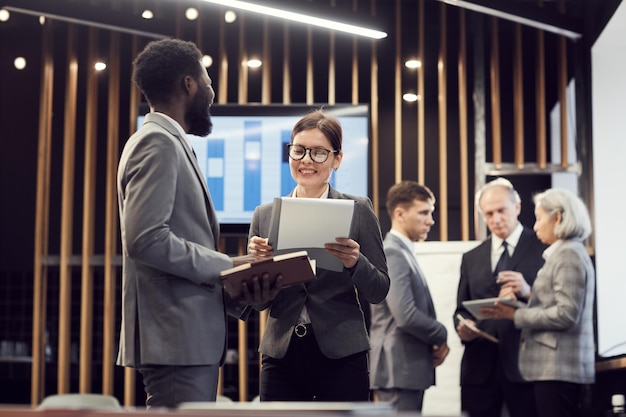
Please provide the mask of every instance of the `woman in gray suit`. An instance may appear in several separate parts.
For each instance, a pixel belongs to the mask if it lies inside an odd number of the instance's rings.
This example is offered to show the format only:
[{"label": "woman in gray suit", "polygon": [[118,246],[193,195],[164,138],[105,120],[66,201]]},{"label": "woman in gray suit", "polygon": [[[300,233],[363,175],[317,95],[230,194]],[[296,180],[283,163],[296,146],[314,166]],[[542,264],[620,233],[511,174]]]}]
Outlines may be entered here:
[{"label": "woman in gray suit", "polygon": [[[342,194],[331,187],[329,181],[333,171],[339,168],[342,157],[342,129],[337,119],[319,110],[305,115],[293,128],[288,153],[291,174],[297,184],[290,197],[349,199],[355,200],[353,219],[349,237],[337,237],[336,242],[327,244],[325,249],[342,261],[343,270],[338,272],[317,268],[317,279],[311,282],[283,288],[271,303],[255,307],[269,310],[267,325],[259,350],[262,354],[260,397],[261,401],[368,401],[369,387],[367,353],[370,348],[361,299],[371,303],[380,303],[386,296],[390,286],[379,223],[368,198]],[[256,208],[250,228],[248,249],[250,254],[270,256],[273,250],[267,243],[272,206],[268,204]],[[302,218],[303,222],[314,222],[315,218]]]},{"label": "woman in gray suit", "polygon": [[[593,311],[595,276],[591,260],[583,242],[591,233],[591,223],[587,209],[580,199],[567,190],[551,189],[537,195],[534,200],[536,220],[534,229],[539,239],[550,246],[544,253],[545,262],[533,285],[527,308],[513,309],[501,304],[484,309],[492,318],[511,319],[522,332],[519,361],[520,371],[524,378],[533,382],[539,417],[582,416],[582,404],[585,384],[594,383],[595,376],[593,322]],[[515,295],[510,289],[504,288],[499,296]]]}]

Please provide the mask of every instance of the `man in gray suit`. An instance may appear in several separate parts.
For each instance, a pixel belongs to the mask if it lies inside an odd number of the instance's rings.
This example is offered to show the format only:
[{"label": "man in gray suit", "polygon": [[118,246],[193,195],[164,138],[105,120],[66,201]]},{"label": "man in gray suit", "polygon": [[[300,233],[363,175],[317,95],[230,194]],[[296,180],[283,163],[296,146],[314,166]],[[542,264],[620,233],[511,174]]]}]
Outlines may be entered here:
[{"label": "man in gray suit", "polygon": [[411,181],[404,181],[391,187],[387,195],[387,208],[392,224],[391,229],[384,239],[384,248],[391,281],[390,291],[384,302],[372,306],[370,384],[378,400],[390,402],[396,409],[422,411],[424,391],[430,386],[435,384],[435,368],[443,362],[449,350],[446,342],[447,334],[445,326],[437,321],[433,302],[426,282],[413,251],[413,242],[425,240],[434,222],[432,215],[436,198],[428,188]]},{"label": "man in gray suit", "polygon": [[[250,260],[255,257],[232,258],[217,251],[219,228],[210,195],[186,135],[191,134],[205,136],[211,132],[209,109],[215,96],[209,76],[200,61],[201,53],[193,43],[169,39],[150,43],[134,62],[133,80],[143,92],[151,107],[143,125],[126,143],[119,162],[117,183],[123,259],[122,320],[118,360],[119,365],[137,368],[142,375],[147,396],[146,407],[175,407],[184,401],[214,401],[216,397],[219,366],[225,354],[226,330],[225,301],[219,277],[220,271]],[[270,289],[264,276],[262,292],[257,279],[248,293],[247,302],[262,302],[274,296],[276,291]],[[232,314],[244,318],[246,309],[233,305]]]}]

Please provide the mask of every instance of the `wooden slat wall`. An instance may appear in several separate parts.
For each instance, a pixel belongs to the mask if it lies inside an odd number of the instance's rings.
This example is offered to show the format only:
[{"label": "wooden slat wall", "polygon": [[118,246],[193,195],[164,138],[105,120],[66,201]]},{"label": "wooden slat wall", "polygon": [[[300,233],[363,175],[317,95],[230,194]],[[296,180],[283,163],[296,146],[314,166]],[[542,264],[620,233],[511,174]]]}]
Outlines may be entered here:
[{"label": "wooden slat wall", "polygon": [[67,65],[64,118],[63,165],[61,199],[61,237],[59,275],[59,328],[57,389],[59,393],[68,393],[70,388],[70,353],[72,290],[72,286],[70,258],[72,252],[74,181],[76,112],[78,67],[76,45],[76,35],[77,27],[71,23],[68,29],[67,56]]},{"label": "wooden slat wall", "polygon": [[[92,389],[92,365],[93,343],[93,301],[94,276],[91,261],[94,254],[95,208],[96,189],[97,137],[98,93],[97,74],[95,69],[92,65],[87,71],[85,130],[85,148],[84,153],[82,231],[81,294],[80,340],[79,377],[79,393],[90,393]],[[88,62],[96,62],[98,55],[98,31],[94,28],[89,28],[88,41],[89,48],[87,52]]]},{"label": "wooden slat wall", "polygon": [[44,259],[48,254],[49,220],[50,190],[50,169],[52,130],[52,105],[54,78],[53,33],[51,25],[46,25],[42,31],[42,66],[40,96],[39,123],[37,162],[36,206],[35,213],[33,306],[33,328],[31,396],[31,404],[36,405],[43,399],[45,378],[45,347],[48,343],[46,330],[47,284],[47,269],[44,263]]},{"label": "wooden slat wall", "polygon": [[[338,52],[346,40],[345,35],[315,36],[317,29],[307,28],[303,31],[287,23],[276,25],[265,18],[262,23],[263,43],[262,55],[261,104],[272,104],[272,72],[277,71],[282,77],[281,104],[291,104],[293,94],[303,88],[306,104],[369,101],[371,120],[371,196],[376,214],[382,217],[380,212],[389,183],[410,179],[429,185],[436,183],[429,175],[436,175],[439,221],[439,240],[448,240],[451,234],[450,225],[459,223],[461,240],[471,239],[470,219],[473,200],[470,182],[486,175],[485,166],[497,173],[529,172],[524,147],[529,131],[535,132],[537,144],[536,172],[555,170],[547,161],[546,94],[546,38],[543,32],[536,30],[535,97],[524,97],[524,84],[527,77],[523,70],[523,26],[514,25],[514,40],[501,44],[501,25],[509,24],[489,17],[485,37],[491,41],[487,70],[490,79],[491,129],[492,162],[478,161],[477,172],[470,172],[471,141],[475,139],[468,122],[472,109],[467,96],[472,84],[468,79],[467,34],[476,29],[467,27],[466,12],[442,3],[434,7],[420,0],[416,7],[418,27],[411,34],[412,42],[406,42],[407,29],[413,26],[404,12],[412,6],[405,0],[381,3],[374,0],[352,0],[352,10],[364,9],[375,17],[383,10],[391,16],[394,29],[383,48],[380,41],[364,41],[358,37],[347,38],[352,50],[350,56],[350,82],[343,82],[337,72],[343,62]],[[106,158],[97,157],[98,125],[103,112],[98,109],[98,76],[92,68],[78,68],[77,53],[76,26],[54,22],[43,27],[38,160],[34,276],[32,403],[37,404],[44,395],[44,357],[48,270],[56,266],[47,264],[50,214],[50,177],[62,175],[61,243],[58,269],[60,280],[58,366],[58,392],[70,391],[70,336],[71,274],[74,260],[79,259],[81,270],[79,392],[92,392],[93,340],[102,335],[102,393],[112,394],[120,383],[124,389],[124,404],[131,407],[135,401],[135,370],[125,369],[123,382],[114,378],[116,305],[119,277],[119,250],[115,180],[120,139],[134,131],[140,94],[129,80],[120,80],[121,66],[131,62],[147,40],[133,35],[130,53],[121,46],[124,40],[119,33],[88,29],[87,61],[92,65],[98,54],[98,40],[101,36],[108,48],[106,128]],[[228,104],[228,78],[237,74],[236,90],[231,95],[240,104],[249,103],[252,95],[249,69],[241,63],[251,55],[246,38],[255,26],[247,24],[250,17],[239,13],[237,31],[228,30],[221,15],[214,22],[218,39],[210,39],[218,48],[213,75],[217,75],[217,104]],[[63,169],[61,173],[51,172],[53,74],[55,65],[53,32],[56,24],[67,25],[65,102],[64,106]],[[80,71],[86,71],[85,83],[86,97],[82,207],[82,224],[73,223],[75,160],[77,113],[77,93]],[[95,241],[99,228],[104,230],[104,258],[103,335],[92,334],[94,315],[94,273]],[[417,83],[416,130],[406,135],[402,96],[407,86],[403,74],[403,60],[408,55],[418,57],[422,65],[411,82]],[[568,80],[566,39],[558,40],[558,92],[561,109],[561,169],[567,169],[566,89]],[[503,161],[502,109],[501,92],[509,88],[513,90],[514,161]],[[239,401],[249,400],[247,353],[252,343],[247,325],[241,321],[238,325],[239,377]],[[294,85],[292,78],[292,51],[303,43],[306,49],[304,62],[299,70],[305,71],[305,85]],[[121,100],[120,91],[130,88],[130,132],[119,133]],[[321,89],[314,75],[319,69],[314,58],[321,49],[328,57],[328,85]],[[439,39],[436,62],[426,62],[431,45],[426,42],[428,22],[436,22]],[[402,166],[403,150],[408,144],[416,149],[416,168],[409,178]],[[524,126],[525,99],[532,100],[536,109],[536,127]],[[381,126],[379,89],[388,89],[391,98],[383,107],[389,114],[385,121],[394,126]],[[105,196],[104,225],[96,225],[95,208],[97,192]],[[208,17],[197,20],[193,35],[200,46],[205,38],[202,25],[211,25]],[[80,227],[82,239],[79,257],[72,255],[72,232]],[[105,188],[97,191],[96,170],[98,161],[104,159]],[[509,71],[512,63],[513,86],[500,85],[500,71]],[[183,10],[178,4],[176,34],[184,37]],[[514,50],[513,63],[501,61],[500,48]],[[458,96],[448,97],[449,79],[458,79]],[[381,146],[395,146],[390,161],[382,161]],[[459,176],[453,179],[451,161],[451,155],[459,155]],[[438,82],[427,84],[425,73],[436,68]],[[238,238],[237,254],[245,254],[247,237]],[[267,312],[259,314],[259,335],[264,334]],[[427,109],[431,110],[437,119],[428,132]],[[282,49],[281,62],[272,62],[273,48]],[[457,65],[449,65],[450,50],[457,53]],[[370,80],[360,92],[359,79],[368,76]],[[474,142],[474,155],[485,151],[478,142]],[[272,43],[274,31],[282,35],[282,42]],[[461,201],[451,201],[457,184]],[[435,89],[438,103],[426,100]],[[380,60],[391,48],[394,59]],[[237,55],[227,49],[234,41],[238,49]],[[219,247],[224,250],[228,238],[223,237]],[[306,40],[296,45],[297,33]],[[381,131],[390,133],[382,144]],[[450,39],[451,30],[459,33],[458,38]],[[448,128],[458,122],[458,139],[454,129]],[[358,48],[368,45],[367,56]],[[459,214],[453,214],[452,206],[459,207]],[[223,378],[221,374],[219,390],[223,392]],[[459,109],[457,119],[451,109]],[[327,97],[316,97],[323,90]],[[475,229],[473,238],[481,238]]]}]

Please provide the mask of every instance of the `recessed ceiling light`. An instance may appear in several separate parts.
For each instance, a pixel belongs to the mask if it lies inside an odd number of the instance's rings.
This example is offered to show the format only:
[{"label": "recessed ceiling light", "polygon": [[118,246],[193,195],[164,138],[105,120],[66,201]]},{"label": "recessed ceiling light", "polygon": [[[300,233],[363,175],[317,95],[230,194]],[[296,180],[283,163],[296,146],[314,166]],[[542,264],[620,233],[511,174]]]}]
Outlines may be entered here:
[{"label": "recessed ceiling light", "polygon": [[188,20],[192,21],[196,20],[199,17],[199,13],[198,9],[193,7],[188,7],[185,12],[185,16]]},{"label": "recessed ceiling light", "polygon": [[107,66],[106,63],[102,62],[96,62],[94,66],[94,67],[96,71],[101,71],[105,70]]},{"label": "recessed ceiling light", "polygon": [[14,61],[14,67],[19,70],[23,70],[26,66],[26,59],[23,57],[16,57]]},{"label": "recessed ceiling light", "polygon": [[213,58],[209,55],[204,55],[201,61],[204,67],[208,68],[212,66],[213,62]]},{"label": "recessed ceiling light", "polygon": [[406,92],[408,93],[403,94],[403,100],[407,102],[415,102],[419,100],[419,96],[415,93],[411,92]]},{"label": "recessed ceiling light", "polygon": [[235,22],[237,18],[237,14],[233,11],[231,10],[227,10],[224,15],[225,22],[227,23],[231,23]]},{"label": "recessed ceiling light", "polygon": [[1,22],[5,22],[9,20],[10,16],[10,14],[8,10],[4,9],[0,9],[0,20]]},{"label": "recessed ceiling light", "polygon": [[254,58],[253,59],[249,59],[245,64],[246,65],[250,68],[258,68],[262,66],[262,61],[258,59]]},{"label": "recessed ceiling light", "polygon": [[422,65],[421,61],[420,61],[416,59],[410,59],[405,62],[405,66],[410,69],[413,69],[420,68]]},{"label": "recessed ceiling light", "polygon": [[146,9],[142,12],[141,17],[148,20],[154,18],[154,15],[152,11],[148,9]]}]

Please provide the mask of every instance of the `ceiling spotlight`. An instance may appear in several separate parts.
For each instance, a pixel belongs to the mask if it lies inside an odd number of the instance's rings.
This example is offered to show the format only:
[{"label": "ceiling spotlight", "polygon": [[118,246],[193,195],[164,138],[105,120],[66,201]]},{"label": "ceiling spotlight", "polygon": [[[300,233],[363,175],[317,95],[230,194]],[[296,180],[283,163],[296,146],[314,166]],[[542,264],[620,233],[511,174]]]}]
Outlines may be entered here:
[{"label": "ceiling spotlight", "polygon": [[231,10],[227,10],[224,15],[225,22],[227,23],[231,23],[235,22],[237,18],[237,14],[233,11]]},{"label": "ceiling spotlight", "polygon": [[146,9],[142,12],[141,17],[148,20],[154,18],[154,15],[152,11],[148,9]]},{"label": "ceiling spotlight", "polygon": [[46,17],[44,16],[40,16],[39,18],[39,22],[42,26],[44,25],[46,21]]},{"label": "ceiling spotlight", "polygon": [[103,71],[105,70],[107,66],[106,63],[102,62],[96,62],[94,66],[95,70],[98,71]]},{"label": "ceiling spotlight", "polygon": [[26,59],[23,57],[16,57],[14,61],[14,67],[19,70],[23,70],[25,68],[26,64]]},{"label": "ceiling spotlight", "polygon": [[416,59],[410,59],[405,62],[405,66],[410,69],[414,69],[421,68],[422,65],[421,61],[420,61]]},{"label": "ceiling spotlight", "polygon": [[262,61],[258,59],[254,58],[253,59],[249,59],[245,64],[246,65],[250,68],[258,68],[262,66]]},{"label": "ceiling spotlight", "polygon": [[415,102],[419,100],[419,96],[415,93],[411,92],[406,92],[408,93],[403,94],[403,100],[407,102]]},{"label": "ceiling spotlight", "polygon": [[201,60],[203,66],[207,68],[211,67],[213,63],[213,58],[209,55],[204,55]]},{"label": "ceiling spotlight", "polygon": [[10,16],[10,14],[8,10],[4,9],[0,9],[0,20],[1,22],[5,22],[9,20]]},{"label": "ceiling spotlight", "polygon": [[196,20],[199,17],[199,13],[198,9],[193,7],[188,7],[185,12],[185,16],[188,20],[192,21]]}]

